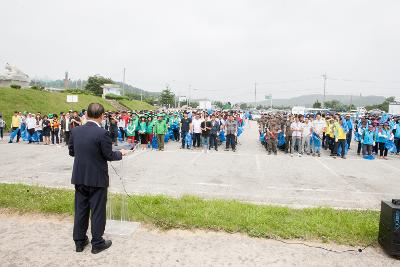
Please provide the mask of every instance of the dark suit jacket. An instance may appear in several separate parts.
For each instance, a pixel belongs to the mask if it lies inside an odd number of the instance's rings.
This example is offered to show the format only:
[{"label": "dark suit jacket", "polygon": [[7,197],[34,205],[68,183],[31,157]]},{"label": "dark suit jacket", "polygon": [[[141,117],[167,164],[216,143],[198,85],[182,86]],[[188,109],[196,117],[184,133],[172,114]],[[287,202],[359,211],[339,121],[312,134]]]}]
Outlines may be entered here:
[{"label": "dark suit jacket", "polygon": [[117,151],[116,152],[112,151],[112,141],[107,131],[93,122],[88,121],[85,125],[73,128],[71,131],[71,136],[69,142],[69,155],[75,157],[74,160],[73,171],[71,180],[72,184],[78,184],[95,187],[108,187],[109,183],[108,166],[107,161],[112,161],[121,160],[122,156],[121,152]]}]

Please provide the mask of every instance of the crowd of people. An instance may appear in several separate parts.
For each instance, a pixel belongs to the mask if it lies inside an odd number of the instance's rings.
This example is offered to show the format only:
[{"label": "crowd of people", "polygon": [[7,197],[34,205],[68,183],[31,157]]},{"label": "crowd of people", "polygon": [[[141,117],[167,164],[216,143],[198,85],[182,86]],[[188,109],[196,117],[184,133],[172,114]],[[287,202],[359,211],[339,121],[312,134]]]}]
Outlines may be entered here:
[{"label": "crowd of people", "polygon": [[[225,141],[225,150],[236,151],[237,138],[243,131],[244,121],[249,118],[249,113],[234,111],[174,110],[161,110],[159,111],[142,111],[138,112],[132,111],[113,112],[109,111],[104,116],[101,126],[109,132],[112,142],[116,147],[120,143],[127,143],[131,149],[151,149],[164,150],[165,142],[172,141],[180,142],[182,149],[203,149],[206,153],[212,149],[218,151],[218,147]],[[86,124],[87,118],[85,109],[79,112],[70,110],[59,114],[48,114],[21,112],[15,111],[10,122],[11,129],[9,143],[24,141],[30,144],[34,143],[48,145],[68,144],[72,128]],[[0,126],[3,121],[5,126],[5,121],[0,120]]]},{"label": "crowd of people", "polygon": [[382,159],[387,159],[388,152],[398,155],[400,151],[400,117],[386,114],[379,116],[368,114],[354,118],[349,114],[319,114],[296,115],[283,113],[264,114],[259,120],[259,126],[260,140],[267,150],[268,154],[276,154],[279,149],[292,156],[296,153],[300,157],[304,155],[321,156],[321,150],[329,150],[330,154],[333,158],[340,157],[346,160],[346,155],[351,146],[353,139],[357,144],[357,154],[366,158],[370,158],[375,155]]}]

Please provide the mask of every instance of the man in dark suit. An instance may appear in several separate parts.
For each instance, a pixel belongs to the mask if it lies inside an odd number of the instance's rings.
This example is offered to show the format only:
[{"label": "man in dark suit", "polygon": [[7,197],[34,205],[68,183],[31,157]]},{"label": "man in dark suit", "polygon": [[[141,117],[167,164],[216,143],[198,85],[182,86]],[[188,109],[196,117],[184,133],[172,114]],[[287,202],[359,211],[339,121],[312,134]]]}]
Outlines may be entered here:
[{"label": "man in dark suit", "polygon": [[112,243],[111,240],[104,240],[103,238],[106,222],[106,214],[107,188],[109,184],[108,166],[107,161],[114,161],[121,160],[123,156],[128,153],[126,150],[112,151],[112,141],[107,131],[100,127],[104,113],[104,107],[100,104],[96,103],[92,103],[88,106],[87,115],[87,122],[84,126],[74,127],[71,131],[71,136],[69,142],[69,155],[74,157],[74,162],[71,182],[75,185],[75,211],[73,235],[77,252],[82,252],[89,241],[86,233],[88,228],[89,218],[91,215],[92,253],[96,254],[110,247]]}]

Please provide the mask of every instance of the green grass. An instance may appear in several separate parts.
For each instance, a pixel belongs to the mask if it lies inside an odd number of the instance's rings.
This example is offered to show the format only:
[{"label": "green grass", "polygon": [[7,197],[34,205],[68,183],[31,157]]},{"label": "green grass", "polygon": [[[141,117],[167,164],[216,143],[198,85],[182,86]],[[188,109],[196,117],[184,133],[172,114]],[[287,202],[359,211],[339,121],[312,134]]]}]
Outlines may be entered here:
[{"label": "green grass", "polygon": [[106,101],[100,97],[82,94],[78,95],[78,103],[67,103],[66,100],[67,93],[54,93],[29,89],[0,88],[0,110],[3,114],[3,116],[7,123],[8,128],[10,127],[11,117],[14,111],[25,111],[35,113],[40,112],[43,114],[54,113],[58,114],[62,111],[65,112],[71,109],[74,110],[78,110],[87,109],[88,105],[93,102],[99,102],[104,106],[106,110],[114,110],[114,108]]},{"label": "green grass", "polygon": [[128,100],[124,99],[122,100],[118,100],[121,104],[125,106],[131,110],[137,110],[135,111],[142,110],[154,110],[155,108],[155,107],[145,102],[143,102],[136,100]]},{"label": "green grass", "polygon": [[[297,209],[282,207],[242,203],[237,201],[217,200],[205,200],[197,197],[187,196],[177,199],[165,196],[146,196],[127,197],[128,207],[128,219],[154,225],[161,228],[205,229],[221,231],[246,233],[250,236],[255,237],[316,240],[351,245],[365,245],[376,242],[378,230],[379,212],[375,211],[359,211],[337,210],[329,208],[319,208]],[[66,214],[73,215],[73,190],[55,189],[17,184],[0,184],[0,207],[23,212],[36,212]],[[110,195],[109,199],[113,205],[116,212],[114,216],[118,218],[121,199],[124,195]],[[146,216],[140,212],[135,202],[139,204],[142,210],[153,218]]]}]

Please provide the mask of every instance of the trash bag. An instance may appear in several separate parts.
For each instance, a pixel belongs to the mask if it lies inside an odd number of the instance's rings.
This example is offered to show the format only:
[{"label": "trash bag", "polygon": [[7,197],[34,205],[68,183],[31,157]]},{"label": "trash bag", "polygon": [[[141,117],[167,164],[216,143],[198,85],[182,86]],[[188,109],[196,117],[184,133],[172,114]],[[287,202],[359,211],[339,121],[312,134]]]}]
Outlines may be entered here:
[{"label": "trash bag", "polygon": [[285,133],[282,132],[278,133],[278,147],[281,147],[285,145],[285,139],[284,134]]},{"label": "trash bag", "polygon": [[16,137],[19,130],[18,127],[17,129],[11,132],[9,138],[10,136],[10,141],[14,141],[12,140]]},{"label": "trash bag", "polygon": [[21,131],[21,137],[23,141],[28,141],[28,134],[26,126],[23,124],[22,124],[20,129]]},{"label": "trash bag", "polygon": [[315,133],[314,134],[313,132],[312,137],[311,139],[314,146],[314,147],[319,148],[321,147],[321,140],[319,136]]},{"label": "trash bag", "polygon": [[243,128],[242,127],[238,127],[237,134],[238,138],[243,132]]},{"label": "trash bag", "polygon": [[388,148],[388,152],[391,153],[397,153],[397,149],[395,144],[392,140],[388,140],[387,142],[386,140],[385,147],[387,150]]},{"label": "trash bag", "polygon": [[219,139],[221,142],[225,142],[226,140],[225,134],[224,131],[220,131],[219,135]]},{"label": "trash bag", "polygon": [[154,135],[151,142],[152,149],[158,149],[158,142],[156,136]]},{"label": "trash bag", "polygon": [[185,147],[191,148],[193,144],[192,137],[193,136],[189,133],[187,133],[185,137]]},{"label": "trash bag", "polygon": [[265,133],[260,133],[259,141],[263,144],[265,144]]},{"label": "trash bag", "polygon": [[121,142],[122,142],[122,134],[120,130],[118,130],[118,141]]},{"label": "trash bag", "polygon": [[168,132],[169,138],[170,140],[175,141],[175,138],[172,130],[169,130]]},{"label": "trash bag", "polygon": [[375,156],[373,155],[364,155],[363,158],[367,160],[374,160],[375,158]]}]

